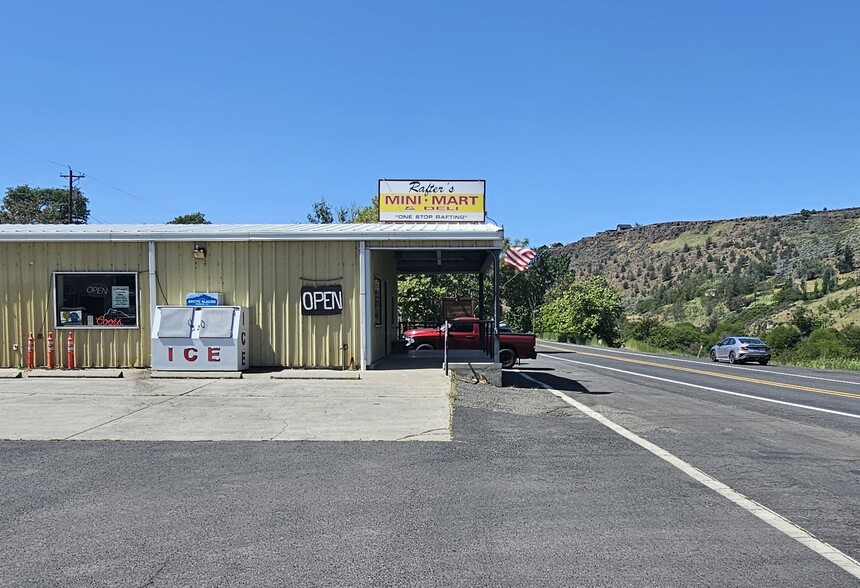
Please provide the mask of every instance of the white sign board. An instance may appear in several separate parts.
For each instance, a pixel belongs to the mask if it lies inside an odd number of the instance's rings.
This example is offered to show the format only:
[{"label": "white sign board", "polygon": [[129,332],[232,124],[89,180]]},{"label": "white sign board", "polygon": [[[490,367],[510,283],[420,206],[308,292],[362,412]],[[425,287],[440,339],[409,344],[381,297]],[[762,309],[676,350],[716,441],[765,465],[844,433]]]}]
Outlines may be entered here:
[{"label": "white sign board", "polygon": [[112,286],[111,293],[112,291],[112,308],[130,308],[130,295],[128,286]]},{"label": "white sign board", "polygon": [[485,222],[485,180],[392,180],[380,179],[378,183],[379,222]]}]

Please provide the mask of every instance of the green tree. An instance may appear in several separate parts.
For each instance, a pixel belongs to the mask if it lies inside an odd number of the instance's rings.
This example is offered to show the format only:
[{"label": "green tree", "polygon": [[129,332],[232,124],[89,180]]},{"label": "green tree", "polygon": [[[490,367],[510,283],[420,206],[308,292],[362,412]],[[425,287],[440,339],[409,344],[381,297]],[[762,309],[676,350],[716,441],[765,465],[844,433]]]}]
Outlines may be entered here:
[{"label": "green tree", "polygon": [[397,307],[401,319],[411,324],[420,324],[437,325],[441,323],[441,300],[443,293],[434,281],[432,276],[426,275],[408,275],[398,277],[398,290]]},{"label": "green tree", "polygon": [[[25,185],[8,188],[0,206],[0,223],[9,224],[63,224],[68,222],[69,210],[69,194],[68,190],[56,188],[33,188]],[[75,186],[72,190],[72,224],[86,224],[90,215],[87,198]]]},{"label": "green tree", "polygon": [[775,293],[774,300],[779,303],[788,303],[804,299],[804,294],[800,289],[794,285],[793,281],[789,278],[783,283]]},{"label": "green tree", "polygon": [[804,336],[809,336],[815,327],[815,321],[806,309],[801,307],[799,307],[794,310],[792,317],[791,322],[800,332]]},{"label": "green tree", "polygon": [[821,276],[822,282],[822,294],[828,294],[837,290],[838,282],[836,270],[828,264],[823,271]]},{"label": "green tree", "polygon": [[354,223],[378,223],[378,196],[373,196],[371,200],[371,204],[363,208],[358,209],[352,221]]},{"label": "green tree", "polygon": [[580,342],[597,336],[609,345],[616,345],[619,339],[618,320],[623,316],[623,308],[618,290],[608,282],[604,275],[596,275],[583,282],[575,282],[569,285],[561,283],[552,288],[548,294],[548,301],[538,311],[535,321],[535,330],[539,332],[570,334]]},{"label": "green tree", "polygon": [[313,213],[307,215],[308,222],[314,224],[330,224],[334,223],[334,215],[331,208],[323,197],[318,201],[313,203]]},{"label": "green tree", "polygon": [[780,325],[761,335],[761,338],[772,348],[775,353],[780,353],[794,349],[800,343],[802,336],[800,330],[796,327],[792,325]]},{"label": "green tree", "polygon": [[631,339],[639,341],[647,341],[654,331],[661,324],[658,319],[651,317],[643,317],[637,321],[623,322],[623,330],[625,339]]},{"label": "green tree", "polygon": [[543,303],[546,294],[568,270],[570,263],[569,255],[552,255],[547,247],[538,250],[538,256],[533,264],[520,273],[514,268],[502,265],[500,270],[501,298],[505,308],[504,319],[515,332],[530,332],[534,330],[534,318],[537,308]]},{"label": "green tree", "polygon": [[860,326],[850,324],[842,328],[839,333],[840,339],[848,348],[852,350],[855,355],[860,355]]},{"label": "green tree", "polygon": [[166,224],[211,224],[211,222],[205,219],[204,213],[199,212],[195,212],[189,214],[178,216]]},{"label": "green tree", "polygon": [[[430,275],[415,274],[398,276],[398,312],[402,321],[412,324],[440,325],[446,317],[442,316],[442,298],[474,299],[479,304],[477,299],[478,287],[476,276],[467,274],[434,274]],[[491,309],[492,288],[485,288],[485,308]]]},{"label": "green tree", "polygon": [[669,350],[690,353],[697,353],[707,340],[707,336],[703,333],[701,329],[690,323],[686,322],[682,322],[671,326],[660,324],[653,329],[646,341],[651,344],[659,348]]},{"label": "green tree", "polygon": [[377,205],[378,199],[375,195],[368,206],[360,208],[353,202],[345,206],[337,206],[333,207],[327,203],[324,197],[313,204],[313,212],[307,215],[308,222],[314,224],[334,224],[363,223],[374,223],[378,221]]},{"label": "green tree", "polygon": [[796,352],[797,357],[805,360],[843,358],[852,356],[852,352],[843,342],[840,338],[837,330],[830,328],[818,328],[811,332],[809,338],[798,346]]},{"label": "green tree", "polygon": [[847,244],[838,244],[835,251],[836,261],[836,269],[841,273],[847,273],[853,271],[855,267],[854,256],[851,247]]},{"label": "green tree", "polygon": [[802,258],[795,268],[795,276],[802,280],[811,280],[820,278],[825,268],[825,264],[820,259],[814,258]]}]

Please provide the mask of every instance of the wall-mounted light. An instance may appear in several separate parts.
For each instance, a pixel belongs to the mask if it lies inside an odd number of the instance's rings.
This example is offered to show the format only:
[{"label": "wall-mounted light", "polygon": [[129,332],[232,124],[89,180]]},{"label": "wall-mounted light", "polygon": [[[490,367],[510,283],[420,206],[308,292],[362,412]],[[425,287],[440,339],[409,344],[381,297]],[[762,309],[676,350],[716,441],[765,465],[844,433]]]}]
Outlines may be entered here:
[{"label": "wall-mounted light", "polygon": [[206,258],[206,248],[198,245],[196,245],[193,251],[193,255],[195,259],[201,259],[201,260]]}]

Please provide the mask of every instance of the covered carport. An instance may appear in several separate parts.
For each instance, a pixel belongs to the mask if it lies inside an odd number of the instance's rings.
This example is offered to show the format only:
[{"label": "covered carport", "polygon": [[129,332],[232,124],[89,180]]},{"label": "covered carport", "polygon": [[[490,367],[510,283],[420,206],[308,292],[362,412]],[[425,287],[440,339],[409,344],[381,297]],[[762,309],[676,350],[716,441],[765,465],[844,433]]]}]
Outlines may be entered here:
[{"label": "covered carport", "polygon": [[[460,237],[454,242],[421,243],[417,242],[389,244],[385,243],[367,244],[367,254],[385,254],[391,257],[396,278],[403,275],[464,274],[476,276],[478,288],[476,314],[477,318],[487,322],[491,338],[489,342],[490,356],[479,350],[474,352],[461,350],[451,356],[451,361],[466,358],[470,361],[476,360],[498,364],[499,340],[493,335],[498,333],[500,311],[498,259],[504,243],[503,230],[495,225],[481,224],[459,225],[452,233],[450,224],[445,227],[446,237],[450,238],[455,234]],[[385,340],[383,345],[388,351],[385,357],[374,357],[371,352],[364,356],[373,359],[371,368],[396,366],[400,369],[427,364],[426,357],[424,362],[412,361],[402,357],[390,358],[391,341]],[[443,360],[443,352],[428,353],[441,359],[437,365]],[[372,278],[368,277],[368,290],[373,289]],[[371,317],[374,311],[368,311],[367,316]]]}]

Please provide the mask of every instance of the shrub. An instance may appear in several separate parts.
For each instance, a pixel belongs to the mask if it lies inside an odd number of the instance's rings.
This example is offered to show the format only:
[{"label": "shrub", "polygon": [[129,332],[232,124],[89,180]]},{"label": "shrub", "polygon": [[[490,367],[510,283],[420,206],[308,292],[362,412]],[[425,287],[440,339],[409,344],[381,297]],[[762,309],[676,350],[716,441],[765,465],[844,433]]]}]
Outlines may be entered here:
[{"label": "shrub", "polygon": [[854,325],[848,325],[843,327],[839,333],[839,338],[848,349],[856,355],[860,356],[860,326]]},{"label": "shrub", "polygon": [[788,351],[793,349],[800,343],[801,337],[800,331],[795,327],[791,325],[780,325],[765,333],[761,334],[761,338],[771,347],[774,353],[779,353]]},{"label": "shrub", "polygon": [[840,339],[838,331],[831,328],[820,328],[815,330],[810,334],[809,338],[798,346],[796,352],[796,357],[802,360],[812,360],[812,359],[849,357],[852,355],[851,351]]}]

